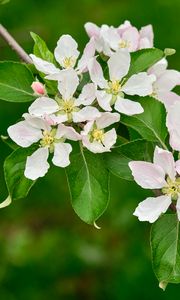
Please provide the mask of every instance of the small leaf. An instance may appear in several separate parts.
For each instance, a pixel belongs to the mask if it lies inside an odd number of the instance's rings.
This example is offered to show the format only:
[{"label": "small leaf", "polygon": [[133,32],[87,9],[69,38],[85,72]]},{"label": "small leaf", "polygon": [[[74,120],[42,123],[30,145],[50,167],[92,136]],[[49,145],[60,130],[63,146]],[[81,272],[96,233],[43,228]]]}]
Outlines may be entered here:
[{"label": "small leaf", "polygon": [[26,197],[29,191],[35,182],[35,181],[30,180],[25,177],[24,174],[25,167],[27,156],[32,154],[33,153],[35,148],[34,149],[34,146],[27,149],[23,148],[19,148],[10,154],[6,159],[4,163],[4,171],[5,179],[10,197],[14,200],[20,199]]},{"label": "small leaf", "polygon": [[152,225],[151,236],[151,244],[152,256],[153,268],[156,275],[160,284],[158,285],[162,288],[166,289],[165,288],[168,283],[180,283],[180,241],[179,222],[176,214],[168,214],[164,215]]},{"label": "small leaf", "polygon": [[102,155],[94,154],[80,147],[76,153],[71,155],[71,164],[66,170],[71,195],[71,199],[72,205],[75,211],[80,218],[84,221],[89,224],[93,224],[103,213],[108,205],[109,197],[109,173],[105,166]]},{"label": "small leaf", "polygon": [[161,59],[163,58],[164,54],[164,53],[162,50],[154,48],[150,48],[148,49],[144,49],[131,53],[131,65],[128,73],[128,77],[129,77],[134,74],[145,71],[146,70]]},{"label": "small leaf", "polygon": [[56,63],[54,57],[53,53],[49,50],[44,40],[41,38],[36,34],[32,32],[30,33],[32,38],[33,38],[35,44],[34,45],[33,53],[38,57],[39,57],[47,61],[55,64]]},{"label": "small leaf", "polygon": [[31,85],[34,80],[33,76],[30,70],[24,65],[20,63],[12,62],[0,62],[0,99],[3,100],[11,102],[27,102],[32,101],[35,99]]},{"label": "small leaf", "polygon": [[145,97],[145,98],[139,100],[139,102],[142,106],[144,108],[144,112],[141,114],[130,116],[121,115],[121,122],[125,125],[132,128],[138,132],[143,138],[153,142],[158,142],[162,147],[166,148],[166,145],[164,143],[167,136],[166,119],[166,112],[163,104],[159,102],[159,101],[149,97]]},{"label": "small leaf", "polygon": [[153,150],[153,146],[152,143],[148,142],[145,140],[138,140],[140,139],[133,141],[120,145],[120,146],[113,149],[111,153],[105,153],[104,155],[107,167],[108,167],[109,171],[115,175],[116,176],[126,180],[133,180],[133,177],[128,165],[129,162],[133,160],[138,160],[151,161],[152,157]]}]

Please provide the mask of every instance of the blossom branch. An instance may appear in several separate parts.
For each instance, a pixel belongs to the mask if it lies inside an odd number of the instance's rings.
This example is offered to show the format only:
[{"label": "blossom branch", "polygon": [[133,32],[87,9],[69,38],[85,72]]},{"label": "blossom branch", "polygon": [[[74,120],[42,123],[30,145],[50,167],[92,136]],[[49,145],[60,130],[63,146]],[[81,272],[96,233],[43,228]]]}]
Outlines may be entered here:
[{"label": "blossom branch", "polygon": [[0,24],[0,35],[8,44],[17,54],[20,58],[20,59],[26,63],[31,64],[32,64],[32,61],[28,54],[23,50],[23,49],[10,34],[2,24]]}]

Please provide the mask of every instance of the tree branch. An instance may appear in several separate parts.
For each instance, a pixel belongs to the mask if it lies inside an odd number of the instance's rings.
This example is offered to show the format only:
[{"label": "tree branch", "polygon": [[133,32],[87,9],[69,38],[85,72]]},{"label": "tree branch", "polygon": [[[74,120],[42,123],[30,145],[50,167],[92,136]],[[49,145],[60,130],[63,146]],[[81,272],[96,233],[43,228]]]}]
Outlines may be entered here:
[{"label": "tree branch", "polygon": [[32,64],[32,61],[28,54],[27,54],[23,49],[9,33],[3,26],[4,25],[0,24],[0,35],[8,44],[17,54],[20,58],[21,60],[29,64]]}]

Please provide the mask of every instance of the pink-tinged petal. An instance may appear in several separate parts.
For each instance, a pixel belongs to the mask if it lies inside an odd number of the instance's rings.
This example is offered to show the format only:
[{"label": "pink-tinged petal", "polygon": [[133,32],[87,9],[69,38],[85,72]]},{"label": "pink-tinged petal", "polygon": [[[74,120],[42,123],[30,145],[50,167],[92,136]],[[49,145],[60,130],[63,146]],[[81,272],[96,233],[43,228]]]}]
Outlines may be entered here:
[{"label": "pink-tinged petal", "polygon": [[171,197],[169,196],[161,196],[157,197],[150,197],[141,202],[140,202],[138,206],[133,214],[135,216],[137,216],[140,221],[147,221],[151,223],[155,222],[160,216],[161,214],[166,212],[171,203]]},{"label": "pink-tinged petal", "polygon": [[179,72],[175,70],[165,70],[158,79],[157,78],[156,85],[157,85],[159,90],[164,91],[171,91],[175,86],[180,85],[180,72]]},{"label": "pink-tinged petal", "polygon": [[124,50],[118,50],[117,52],[112,55],[108,61],[109,73],[111,81],[117,80],[121,80],[125,75],[127,75],[130,65],[130,55],[128,51]]},{"label": "pink-tinged petal", "polygon": [[180,195],[179,195],[176,205],[176,207],[178,219],[180,222]]},{"label": "pink-tinged petal", "polygon": [[132,115],[139,114],[143,113],[144,109],[143,108],[140,104],[141,103],[136,102],[126,99],[119,97],[115,103],[115,107],[114,105],[115,110],[116,110],[121,113],[132,116]]},{"label": "pink-tinged petal", "polygon": [[169,131],[175,131],[180,132],[180,102],[176,102],[174,105],[170,106],[167,113],[166,124],[167,127]]},{"label": "pink-tinged petal", "polygon": [[148,70],[148,74],[154,74],[157,78],[167,69],[168,63],[166,58],[163,58],[151,67]]},{"label": "pink-tinged petal", "polygon": [[180,175],[180,159],[178,160],[177,160],[175,164],[176,168],[176,172]]},{"label": "pink-tinged petal", "polygon": [[100,33],[100,29],[96,24],[89,22],[87,22],[84,26],[87,33],[90,38],[93,37],[98,37]]},{"label": "pink-tinged petal", "polygon": [[120,115],[117,113],[104,112],[103,114],[102,112],[100,117],[96,119],[96,123],[98,128],[101,129],[105,128],[115,123],[120,121]]},{"label": "pink-tinged petal", "polygon": [[67,69],[61,72],[62,76],[61,82],[60,80],[58,83],[58,89],[62,96],[64,100],[68,100],[71,99],[75,92],[77,88],[79,83],[79,79],[77,74],[75,70],[73,69]]},{"label": "pink-tinged petal", "polygon": [[65,126],[64,124],[59,124],[57,130],[55,137],[58,139],[61,139],[59,138],[63,137],[70,140],[77,141],[81,139],[81,135],[80,134],[76,132],[74,128],[69,126]]},{"label": "pink-tinged petal", "polygon": [[49,151],[47,147],[42,147],[44,148],[40,148],[33,153],[32,155],[27,157],[27,158],[24,175],[25,175],[25,177],[32,180],[36,180],[37,178],[42,177],[46,174],[50,166],[48,162],[47,161],[49,155]]},{"label": "pink-tinged petal", "polygon": [[99,106],[106,111],[112,111],[111,104],[112,95],[108,93],[105,91],[98,91],[100,90],[96,91],[96,95]]},{"label": "pink-tinged petal", "polygon": [[66,143],[55,143],[54,146],[54,155],[52,161],[54,165],[64,168],[68,166],[70,163],[69,156],[72,150],[72,146],[70,144]]},{"label": "pink-tinged petal", "polygon": [[[153,48],[154,41],[154,37],[153,28],[151,24],[146,26],[145,26],[141,28],[140,33],[140,44],[141,42],[141,40],[146,39],[148,40],[148,47],[143,47],[146,48]],[[141,44],[141,50],[143,48]]]},{"label": "pink-tinged petal", "polygon": [[101,35],[103,39],[106,42],[104,43],[109,45],[111,49],[117,50],[118,48],[119,39],[120,39],[119,35],[117,31],[118,30],[113,27],[110,27],[106,25],[102,25],[101,30]]},{"label": "pink-tinged petal", "polygon": [[170,91],[157,91],[157,99],[163,103],[165,106],[167,111],[168,109],[169,111],[170,106],[174,105],[176,102],[180,102],[180,96],[174,92]]},{"label": "pink-tinged petal", "polygon": [[31,87],[33,90],[36,96],[37,95],[41,95],[41,96],[46,94],[46,90],[44,85],[40,82],[36,81],[34,81],[31,85]]},{"label": "pink-tinged petal", "polygon": [[40,129],[34,128],[27,123],[27,121],[21,121],[16,124],[9,127],[8,129],[8,133],[11,139],[20,146],[25,148],[28,147],[34,143],[39,141],[41,139],[42,135],[42,133]]},{"label": "pink-tinged petal", "polygon": [[170,132],[169,130],[170,137],[169,142],[173,150],[180,151],[180,133],[179,131],[171,130]]},{"label": "pink-tinged petal", "polygon": [[[78,46],[75,40],[69,35],[62,35],[58,41],[57,43],[57,47],[55,49],[54,54],[56,59],[63,68],[72,68],[75,66],[76,62],[77,59],[79,55],[79,51],[77,49]],[[69,60],[67,64],[66,58],[67,59]]]},{"label": "pink-tinged petal", "polygon": [[153,90],[152,84],[156,79],[154,75],[147,75],[146,71],[141,73],[137,74],[131,76],[123,86],[122,89],[126,94],[131,95],[135,95],[144,96],[152,94]]},{"label": "pink-tinged petal", "polygon": [[90,121],[95,119],[101,116],[101,114],[98,110],[97,108],[91,106],[87,106],[83,108],[77,112],[73,112],[72,114],[73,122],[77,123],[81,122]]},{"label": "pink-tinged petal", "polygon": [[77,106],[82,105],[80,104],[87,105],[91,105],[96,98],[96,87],[94,83],[89,83],[85,85],[82,90],[81,94],[80,94],[78,99],[76,101]]},{"label": "pink-tinged petal", "polygon": [[166,184],[165,177],[165,173],[163,169],[159,166],[149,162],[137,161],[131,161],[129,164],[129,166],[131,170],[135,181],[142,187],[146,189],[159,189],[165,186]]},{"label": "pink-tinged petal", "polygon": [[95,43],[94,38],[91,38],[90,40],[85,47],[84,51],[83,52],[82,57],[80,59],[78,63],[77,69],[79,73],[86,72],[87,70],[87,66],[90,59],[94,57],[95,53]]},{"label": "pink-tinged petal", "polygon": [[122,35],[124,32],[125,31],[130,28],[132,28],[132,26],[130,22],[130,21],[127,20],[117,28],[119,34]]},{"label": "pink-tinged petal", "polygon": [[117,136],[116,131],[114,128],[108,131],[104,134],[104,138],[103,143],[106,148],[110,150],[111,148],[116,142]]},{"label": "pink-tinged petal", "polygon": [[30,114],[34,116],[41,117],[45,115],[46,114],[48,115],[57,112],[59,110],[59,106],[56,101],[50,98],[46,97],[41,97],[37,99],[36,99],[31,105],[28,110]]},{"label": "pink-tinged petal", "polygon": [[124,33],[122,35],[122,41],[123,39],[126,43],[127,41],[127,47],[130,52],[136,51],[138,47],[139,41],[139,34],[138,30],[134,27],[131,27],[124,31]]},{"label": "pink-tinged petal", "polygon": [[165,174],[169,176],[172,180],[175,180],[176,173],[175,164],[174,158],[172,153],[169,151],[162,149],[157,146],[156,147],[154,152],[154,156],[153,160],[154,164],[158,165],[164,170]]},{"label": "pink-tinged petal", "polygon": [[107,88],[108,86],[107,82],[104,77],[103,72],[101,65],[97,62],[96,58],[92,58],[89,62],[88,64],[88,68],[90,75],[91,80],[101,88]]},{"label": "pink-tinged petal", "polygon": [[38,71],[43,72],[45,74],[51,74],[58,73],[59,71],[59,69],[55,67],[52,63],[46,61],[32,54],[30,56],[33,62],[33,63]]},{"label": "pink-tinged petal", "polygon": [[94,153],[98,153],[109,152],[110,150],[110,149],[105,147],[104,145],[99,142],[96,141],[92,142],[89,141],[89,137],[82,134],[82,140],[83,146],[87,148],[90,151]]}]

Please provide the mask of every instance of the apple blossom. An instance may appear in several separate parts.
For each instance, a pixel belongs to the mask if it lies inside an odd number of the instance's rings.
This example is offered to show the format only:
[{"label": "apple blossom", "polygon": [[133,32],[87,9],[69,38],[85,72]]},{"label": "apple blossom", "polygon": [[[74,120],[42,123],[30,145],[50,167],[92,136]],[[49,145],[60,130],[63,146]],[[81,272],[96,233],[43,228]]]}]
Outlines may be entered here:
[{"label": "apple blossom", "polygon": [[93,119],[101,115],[97,108],[89,105],[92,104],[96,97],[95,92],[96,91],[95,86],[93,83],[86,84],[83,88],[81,93],[78,98],[73,97],[75,93],[79,83],[78,75],[74,69],[68,69],[61,72],[61,81],[58,82],[58,89],[61,96],[57,96],[55,100],[47,97],[41,97],[35,100],[29,108],[29,113],[34,116],[39,117],[46,117],[47,115],[56,123],[69,122],[73,122],[77,123]]},{"label": "apple blossom", "polygon": [[175,86],[180,85],[180,72],[179,72],[175,70],[168,70],[167,67],[168,64],[166,59],[164,58],[158,62],[148,70],[148,74],[153,74],[156,76],[156,80],[153,84],[153,91],[152,96],[162,102],[165,106],[167,110],[168,110],[170,106],[174,104],[176,101],[180,101],[180,96],[176,94],[176,93],[172,91]]},{"label": "apple blossom", "polygon": [[46,95],[46,91],[45,87],[41,82],[35,81],[34,81],[31,86],[31,87],[33,90],[35,94],[35,95],[39,95],[43,96],[41,95]]},{"label": "apple blossom", "polygon": [[180,151],[180,101],[176,102],[175,101],[174,105],[170,106],[167,113],[166,124],[167,127],[170,135],[170,143],[171,147],[175,150]]},{"label": "apple blossom", "polygon": [[55,48],[54,53],[56,60],[59,64],[60,68],[56,66],[52,63],[44,60],[43,59],[38,57],[33,54],[29,54],[37,70],[47,75],[46,78],[49,79],[54,80],[58,80],[59,77],[62,69],[66,69],[73,68],[76,66],[76,70],[78,74],[82,73],[87,71],[87,64],[90,58],[94,57],[95,51],[94,40],[93,38],[88,42],[80,59],[77,64],[77,62],[79,55],[78,46],[75,40],[69,35],[62,35],[58,41],[57,43],[57,47]]},{"label": "apple blossom", "polygon": [[43,177],[47,172],[50,166],[47,160],[50,153],[53,153],[52,161],[54,165],[61,167],[65,167],[69,165],[69,155],[72,150],[72,146],[68,143],[65,143],[66,139],[76,141],[81,139],[81,137],[72,127],[68,127],[60,123],[57,127],[50,126],[48,122],[42,119],[35,117],[33,117],[28,114],[23,114],[24,120],[17,123],[18,124],[13,125],[8,128],[8,133],[12,140],[20,146],[25,148],[30,146],[35,143],[39,143],[38,148],[32,155],[27,157],[24,175],[28,178],[34,180],[40,177]]},{"label": "apple blossom", "polygon": [[87,123],[84,127],[83,131],[81,131],[82,141],[82,142],[84,146],[85,147],[92,152],[97,153],[107,152],[110,151],[111,147],[115,144],[117,136],[115,129],[113,128],[107,131],[103,130],[108,127],[114,123],[119,121],[120,117],[118,113],[114,113],[104,112],[106,113],[101,113],[101,116],[92,121],[88,122]]},{"label": "apple blossom", "polygon": [[130,65],[130,55],[128,51],[124,50],[119,50],[111,56],[107,62],[109,70],[109,75],[110,79],[109,81],[104,78],[103,71],[100,65],[95,58],[91,59],[88,65],[91,79],[99,88],[96,93],[97,100],[100,107],[107,111],[111,111],[112,110],[111,106],[114,105],[115,110],[119,112],[124,114],[129,115],[139,114],[143,112],[143,108],[139,103],[126,98],[125,94],[130,95],[135,95],[144,96],[152,94],[152,85],[155,80],[155,75],[149,75],[145,72],[140,73],[132,75],[129,79],[125,78],[128,73]]},{"label": "apple blossom", "polygon": [[178,218],[180,221],[180,176],[179,178],[180,170],[180,162],[179,160],[175,162],[174,159],[173,154],[167,150],[162,149],[156,146],[154,153],[153,163],[149,162],[139,161],[132,161],[128,163],[135,181],[143,188],[148,189],[157,189],[161,191],[161,195],[157,197],[149,197],[140,203],[133,214],[138,217],[140,221],[148,221],[152,223],[156,221],[162,213],[165,213],[172,202],[176,202],[176,206]]}]

